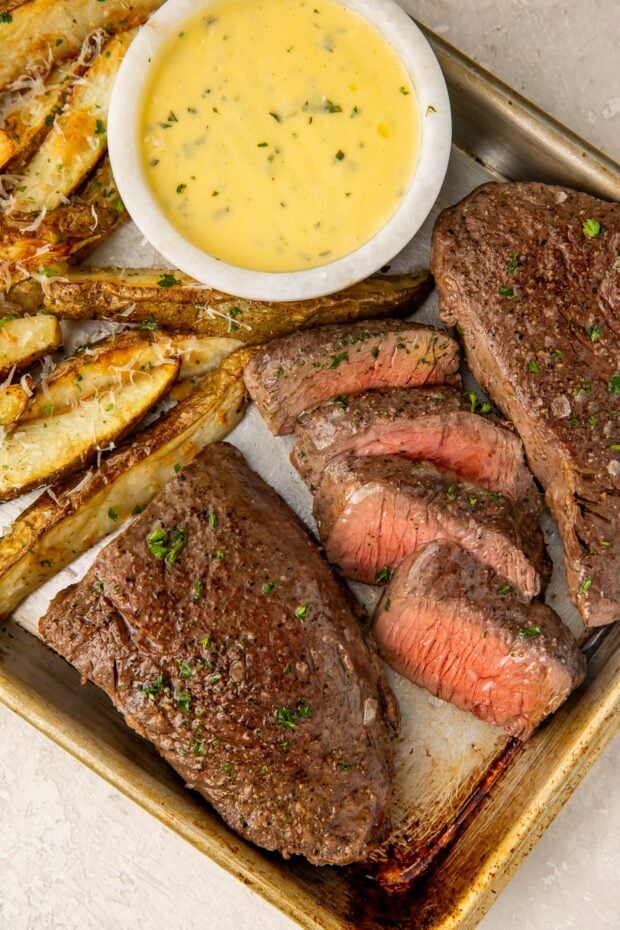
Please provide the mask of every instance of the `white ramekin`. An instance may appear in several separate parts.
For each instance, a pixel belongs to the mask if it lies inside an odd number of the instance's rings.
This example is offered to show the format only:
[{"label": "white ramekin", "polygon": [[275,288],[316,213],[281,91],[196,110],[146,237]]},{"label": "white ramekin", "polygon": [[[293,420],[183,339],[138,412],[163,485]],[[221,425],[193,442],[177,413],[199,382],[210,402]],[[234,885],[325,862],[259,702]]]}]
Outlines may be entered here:
[{"label": "white ramekin", "polygon": [[142,28],[126,53],[113,88],[108,123],[108,143],[113,172],[119,191],[132,219],[149,242],[174,266],[204,284],[239,297],[269,301],[289,301],[313,298],[338,291],[374,273],[392,259],[416,234],[436,201],[446,173],[451,147],[451,117],[448,93],[440,67],[426,39],[410,17],[392,0],[338,0],[342,5],[360,14],[380,32],[399,56],[413,83],[420,112],[421,142],[418,165],[404,198],[390,220],[372,239],[345,257],[320,267],[294,272],[263,272],[244,269],[216,259],[187,240],[165,217],[148,184],[143,167],[139,134],[144,90],[148,72],[161,46],[180,23],[218,0],[168,0]]}]

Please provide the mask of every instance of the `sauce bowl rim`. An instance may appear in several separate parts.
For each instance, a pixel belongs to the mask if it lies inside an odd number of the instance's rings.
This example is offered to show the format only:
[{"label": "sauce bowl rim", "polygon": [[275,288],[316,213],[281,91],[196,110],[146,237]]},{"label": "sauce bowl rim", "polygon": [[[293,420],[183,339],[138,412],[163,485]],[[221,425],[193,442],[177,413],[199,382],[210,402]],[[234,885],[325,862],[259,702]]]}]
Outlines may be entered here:
[{"label": "sauce bowl rim", "polygon": [[393,259],[413,238],[428,216],[439,195],[446,174],[451,151],[452,127],[449,96],[441,68],[425,36],[405,11],[393,0],[334,0],[340,5],[357,13],[376,28],[397,55],[412,81],[419,111],[420,143],[417,164],[407,191],[389,220],[371,239],[344,257],[314,268],[289,272],[271,272],[246,269],[215,258],[184,237],[167,218],[157,201],[144,172],[140,135],[141,117],[148,71],[153,67],[159,51],[180,24],[222,0],[168,0],[151,17],[134,38],[122,62],[112,91],[108,119],[108,145],[113,174],[121,197],[134,223],[145,237],[167,261],[202,284],[238,297],[275,302],[310,299],[337,292],[375,273]]}]

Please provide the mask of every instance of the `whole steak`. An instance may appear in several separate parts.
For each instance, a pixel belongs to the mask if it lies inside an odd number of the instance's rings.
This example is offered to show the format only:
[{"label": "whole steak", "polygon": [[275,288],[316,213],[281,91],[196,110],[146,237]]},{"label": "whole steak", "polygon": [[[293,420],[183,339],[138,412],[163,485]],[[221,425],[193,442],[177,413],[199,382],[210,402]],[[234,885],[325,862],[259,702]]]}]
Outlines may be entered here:
[{"label": "whole steak", "polygon": [[480,382],[515,425],[524,442],[529,465],[546,490],[546,501],[561,530],[570,593],[588,626],[610,623],[620,617],[620,267],[620,207],[581,193],[538,183],[487,184],[439,217],[433,236],[432,267],[440,293],[442,319],[461,333],[469,365]]},{"label": "whole steak", "polygon": [[229,444],[214,444],[172,481],[131,526],[103,550],[83,581],[59,594],[39,625],[43,637],[87,678],[105,690],[133,728],[152,742],[189,785],[209,800],[231,827],[255,843],[288,856],[299,853],[315,863],[347,863],[365,858],[389,827],[393,737],[397,719],[395,705],[375,653],[364,638],[349,601],[305,529],[276,493],[248,468],[241,454]]}]

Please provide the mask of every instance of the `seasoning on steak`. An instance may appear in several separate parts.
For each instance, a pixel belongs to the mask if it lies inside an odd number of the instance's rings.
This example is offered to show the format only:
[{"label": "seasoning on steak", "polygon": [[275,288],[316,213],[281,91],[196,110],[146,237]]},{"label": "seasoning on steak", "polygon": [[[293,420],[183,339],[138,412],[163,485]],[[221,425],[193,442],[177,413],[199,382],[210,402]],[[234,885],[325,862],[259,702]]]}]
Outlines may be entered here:
[{"label": "seasoning on steak", "polygon": [[539,496],[524,460],[522,444],[516,434],[489,418],[473,413],[461,393],[453,388],[445,386],[439,388],[420,388],[369,392],[355,396],[332,399],[300,415],[295,431],[295,443],[291,460],[311,489],[316,489],[329,462],[344,454],[383,456],[397,454],[410,459],[430,461],[440,467],[451,469],[461,476],[514,499],[527,499],[533,506],[533,518],[537,519],[540,512]]},{"label": "seasoning on steak", "polygon": [[377,609],[374,632],[384,658],[400,673],[429,692],[500,727],[515,738],[526,739],[545,716],[555,711],[585,676],[586,662],[571,633],[554,612],[540,603],[525,604],[506,580],[457,546],[435,541],[407,558],[398,568]]},{"label": "seasoning on steak", "polygon": [[43,637],[87,678],[105,690],[133,728],[152,742],[189,785],[210,801],[232,828],[253,842],[287,856],[301,853],[314,863],[346,863],[363,859],[389,826],[395,704],[378,659],[361,632],[347,596],[300,522],[273,490],[248,469],[240,453],[230,445],[212,445],[174,479],[125,532],[104,549],[82,582],[60,593],[39,625]]},{"label": "seasoning on steak", "polygon": [[548,507],[557,521],[563,541],[569,589],[587,625],[602,625],[620,618],[620,318],[620,207],[571,190],[535,183],[487,184],[441,215],[434,231],[432,265],[440,292],[442,318],[459,328],[472,372],[514,424],[523,439],[530,467],[545,487]]},{"label": "seasoning on steak", "polygon": [[401,457],[349,457],[334,460],[327,468],[314,501],[314,513],[327,556],[348,578],[369,584],[376,584],[387,579],[404,558],[428,542],[439,539],[458,544],[505,576],[529,599],[540,591],[544,557],[544,545],[541,531],[526,509],[514,504],[498,492],[492,492],[426,462],[412,462]]},{"label": "seasoning on steak", "polygon": [[348,325],[334,325],[297,333],[271,341],[255,354],[245,369],[245,380],[248,390],[272,432],[277,435],[292,432],[296,418],[302,412],[332,397],[359,393],[371,388],[405,387],[459,382],[459,352],[457,343],[443,331],[425,325],[386,320],[360,322]]}]

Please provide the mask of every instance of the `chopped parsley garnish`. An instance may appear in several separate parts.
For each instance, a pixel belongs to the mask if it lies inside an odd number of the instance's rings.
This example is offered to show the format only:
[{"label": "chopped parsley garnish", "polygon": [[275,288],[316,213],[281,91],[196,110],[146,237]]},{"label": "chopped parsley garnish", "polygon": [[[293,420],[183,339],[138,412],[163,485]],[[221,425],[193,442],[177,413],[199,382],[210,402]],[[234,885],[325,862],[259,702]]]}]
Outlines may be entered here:
[{"label": "chopped parsley garnish", "polygon": [[485,414],[490,412],[492,408],[490,403],[481,399],[475,391],[470,391],[465,394],[465,397],[469,400],[471,413],[478,413]]},{"label": "chopped parsley garnish", "polygon": [[498,292],[501,296],[512,300],[516,296],[513,288],[506,285],[500,285],[498,288]]},{"label": "chopped parsley garnish", "polygon": [[331,101],[327,100],[324,108],[327,112],[332,113],[338,113],[342,112],[342,106],[335,104]]},{"label": "chopped parsley garnish", "polygon": [[225,552],[222,550],[217,550],[215,553],[215,559],[219,561],[224,561],[225,559]]},{"label": "chopped parsley garnish", "polygon": [[519,259],[521,254],[517,252],[510,252],[509,255],[509,259],[506,266],[506,269],[508,273],[515,277],[518,275],[521,268],[521,265]]},{"label": "chopped parsley garnish", "polygon": [[164,684],[163,675],[160,674],[155,680],[150,683],[143,685],[142,689],[147,698],[152,701],[164,691]]},{"label": "chopped parsley garnish", "polygon": [[213,512],[210,512],[208,518],[208,522],[211,529],[215,529],[217,527],[218,523],[218,519],[217,515]]},{"label": "chopped parsley garnish", "polygon": [[262,589],[263,594],[270,596],[274,591],[276,587],[276,582],[272,580],[268,580],[263,584]]},{"label": "chopped parsley garnish", "polygon": [[620,393],[620,372],[617,372],[611,379],[608,384],[608,389],[611,394],[616,394]]},{"label": "chopped parsley garnish", "polygon": [[106,127],[104,121],[100,119],[96,119],[95,134],[100,135],[106,133]]},{"label": "chopped parsley garnish", "polygon": [[132,511],[132,515],[138,515],[142,512],[143,508],[140,504],[136,505]]},{"label": "chopped parsley garnish", "polygon": [[298,701],[296,710],[292,710],[285,706],[280,708],[275,711],[275,717],[278,724],[283,727],[289,729],[295,729],[297,722],[301,719],[311,719],[313,715],[312,707],[303,698]]},{"label": "chopped parsley garnish", "polygon": [[178,122],[178,120],[174,112],[170,110],[167,120],[169,123]]},{"label": "chopped parsley garnish", "polygon": [[584,221],[582,228],[584,234],[589,238],[597,238],[604,232],[604,228],[599,221],[593,218],[589,218]]},{"label": "chopped parsley garnish", "polygon": [[586,330],[592,342],[598,342],[601,338],[601,332],[599,323],[595,323]]},{"label": "chopped parsley garnish", "polygon": [[230,780],[234,780],[234,769],[232,763],[227,762],[222,764],[221,768],[224,773]]},{"label": "chopped parsley garnish", "polygon": [[450,501],[455,501],[457,498],[457,488],[455,485],[451,485],[447,488],[446,495]]},{"label": "chopped parsley garnish", "polygon": [[498,587],[498,594],[503,595],[509,594],[513,592],[513,588],[511,584],[504,583]]},{"label": "chopped parsley garnish", "polygon": [[111,506],[108,510],[107,515],[108,513],[108,518],[113,521],[117,521],[118,519],[118,515]]},{"label": "chopped parsley garnish", "polygon": [[345,153],[341,150],[339,150],[336,154],[335,158],[339,161],[343,161],[345,157]]},{"label": "chopped parsley garnish", "polygon": [[435,107],[433,105],[429,104],[426,109],[426,114],[427,116],[432,113],[436,113],[437,111]]},{"label": "chopped parsley garnish", "polygon": [[593,579],[589,576],[583,579],[579,585],[579,591],[583,592],[587,592],[591,588]]},{"label": "chopped parsley garnish", "polygon": [[295,616],[304,622],[307,616],[308,609],[306,605],[301,604],[296,607],[295,612]]},{"label": "chopped parsley garnish", "polygon": [[406,96],[410,95],[410,91],[404,86],[399,87],[399,92],[405,96]]},{"label": "chopped parsley garnish", "polygon": [[176,194],[180,194],[187,188],[187,184],[182,182],[177,185],[176,190]]},{"label": "chopped parsley garnish", "polygon": [[332,398],[332,404],[339,406],[345,411],[348,407],[349,403],[348,398],[344,395],[338,395]]},{"label": "chopped parsley garnish", "polygon": [[208,649],[211,647],[212,643],[210,635],[208,635],[199,640],[199,645],[204,649]]},{"label": "chopped parsley garnish", "polygon": [[526,370],[532,373],[540,374],[540,367],[535,359],[530,359],[526,364]]},{"label": "chopped parsley garnish", "polygon": [[192,589],[192,600],[195,604],[202,598],[204,591],[204,583],[200,578],[194,581]]},{"label": "chopped parsley garnish", "polygon": [[163,273],[157,283],[157,285],[164,288],[169,288],[181,284],[180,280],[175,278],[173,274],[169,273]]},{"label": "chopped parsley garnish", "polygon": [[191,693],[184,691],[186,692],[180,692],[175,695],[175,705],[181,712],[185,713],[189,713],[191,709],[192,699]]},{"label": "chopped parsley garnish", "polygon": [[100,581],[95,581],[92,586],[92,590],[96,593],[102,593],[104,589],[104,584]]},{"label": "chopped parsley garnish", "polygon": [[261,147],[268,147],[268,143],[266,142],[261,142],[263,143],[259,143],[258,142],[257,147],[263,148]]},{"label": "chopped parsley garnish", "polygon": [[44,416],[48,417],[52,415],[53,411],[53,405],[49,404],[44,406],[43,409]]},{"label": "chopped parsley garnish", "polygon": [[533,638],[541,635],[541,628],[537,626],[531,626],[520,629],[518,635],[523,638]]},{"label": "chopped parsley garnish", "polygon": [[183,680],[187,680],[192,677],[193,671],[191,667],[187,662],[183,661],[180,665],[180,670],[179,672],[180,676]]},{"label": "chopped parsley garnish", "polygon": [[334,355],[332,358],[331,369],[335,369],[339,367],[340,364],[348,360],[348,354],[345,352]]},{"label": "chopped parsley garnish", "polygon": [[338,771],[345,773],[349,772],[352,768],[352,764],[348,762],[342,761],[338,761],[335,765]]},{"label": "chopped parsley garnish", "polygon": [[379,348],[376,346],[371,349],[371,353],[372,357],[376,359],[377,358],[379,357],[380,352]]},{"label": "chopped parsley garnish", "polygon": [[2,12],[0,15],[0,23],[9,24],[13,22],[13,15],[9,12]]},{"label": "chopped parsley garnish", "polygon": [[377,571],[375,578],[375,581],[378,585],[383,583],[388,584],[392,579],[393,573],[389,566],[386,565]]},{"label": "chopped parsley garnish", "polygon": [[269,115],[277,122],[280,123],[282,122],[282,118],[274,111],[269,111]]},{"label": "chopped parsley garnish", "polygon": [[158,324],[155,318],[150,314],[143,322],[139,324],[138,329],[152,331],[158,329]]},{"label": "chopped parsley garnish", "polygon": [[163,560],[168,564],[173,564],[177,562],[178,557],[184,546],[186,541],[186,534],[184,530],[177,527],[172,530],[171,534],[162,528],[157,529],[147,536],[147,543],[149,550],[154,557],[159,560]]},{"label": "chopped parsley garnish", "polygon": [[181,463],[174,463],[176,464],[172,467],[176,475],[177,474],[181,471],[182,467],[183,467]]}]

